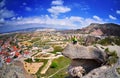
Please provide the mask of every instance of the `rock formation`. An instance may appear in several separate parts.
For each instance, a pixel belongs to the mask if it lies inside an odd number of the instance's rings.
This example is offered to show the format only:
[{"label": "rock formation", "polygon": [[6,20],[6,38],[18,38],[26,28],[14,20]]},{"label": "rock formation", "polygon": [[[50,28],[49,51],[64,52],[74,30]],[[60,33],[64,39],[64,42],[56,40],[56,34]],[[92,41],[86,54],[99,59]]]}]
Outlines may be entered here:
[{"label": "rock formation", "polygon": [[69,66],[69,69],[68,74],[69,72],[72,77],[77,77],[81,78],[85,72],[85,69],[81,66],[77,66],[75,67]]},{"label": "rock formation", "polygon": [[74,33],[78,34],[76,33],[83,34],[88,34],[96,36],[120,36],[120,33],[118,33],[120,30],[120,25],[112,23],[98,24],[100,23],[91,23],[91,24],[86,27],[85,27],[81,29],[73,30],[68,30],[62,31],[60,32],[64,34],[71,33],[73,34]]},{"label": "rock formation", "polygon": [[[106,54],[105,53],[101,51],[97,48],[91,46],[87,47],[83,46],[76,44],[78,45],[68,44],[67,46],[62,53],[63,53],[63,55],[71,59],[72,61],[70,67],[68,69],[69,72],[72,77],[77,77],[75,76],[79,77],[82,75],[79,76],[77,73],[78,73],[78,70],[79,68],[79,71],[81,71],[81,70],[85,72],[81,72],[83,75],[83,73],[87,73],[96,68],[101,66],[101,64],[105,62],[105,58]],[[77,75],[73,75],[76,74],[77,74]],[[77,70],[76,68],[77,68],[78,68]],[[80,68],[81,67],[83,68]]]},{"label": "rock formation", "polygon": [[120,33],[118,33],[120,30],[120,25],[119,25],[112,23],[98,24],[100,23],[91,23],[90,25],[80,30],[80,31],[84,33],[88,33],[92,35],[99,36],[103,35],[112,36],[120,36]]},{"label": "rock formation", "polygon": [[69,67],[68,68],[68,73],[70,74],[70,78],[120,78],[120,60],[118,60],[118,62],[112,66],[104,65],[102,64],[106,62],[106,56],[107,56],[105,52],[104,52],[98,48],[91,46],[82,46],[78,44],[74,45],[72,44],[68,44],[65,49],[64,49],[62,53],[63,53],[63,55],[71,59],[71,63]]},{"label": "rock formation", "polygon": [[0,68],[0,78],[33,78],[33,76],[28,74],[25,70],[22,63],[19,61],[15,61],[14,63],[9,65],[3,64],[3,66],[4,67]]}]

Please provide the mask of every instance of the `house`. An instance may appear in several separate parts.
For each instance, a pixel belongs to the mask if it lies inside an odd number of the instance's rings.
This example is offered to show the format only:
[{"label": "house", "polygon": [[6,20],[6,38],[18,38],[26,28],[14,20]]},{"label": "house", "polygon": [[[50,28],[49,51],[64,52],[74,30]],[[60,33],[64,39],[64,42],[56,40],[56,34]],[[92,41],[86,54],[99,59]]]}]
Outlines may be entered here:
[{"label": "house", "polygon": [[9,57],[12,58],[15,56],[15,51],[11,52]]},{"label": "house", "polygon": [[12,59],[10,58],[8,58],[5,60],[6,64],[10,64],[12,61]]},{"label": "house", "polygon": [[30,52],[26,51],[25,51],[23,56],[26,58],[30,58]]},{"label": "house", "polygon": [[21,54],[19,52],[15,52],[15,56],[17,57]]},{"label": "house", "polygon": [[13,50],[16,51],[19,49],[15,46],[13,46]]}]

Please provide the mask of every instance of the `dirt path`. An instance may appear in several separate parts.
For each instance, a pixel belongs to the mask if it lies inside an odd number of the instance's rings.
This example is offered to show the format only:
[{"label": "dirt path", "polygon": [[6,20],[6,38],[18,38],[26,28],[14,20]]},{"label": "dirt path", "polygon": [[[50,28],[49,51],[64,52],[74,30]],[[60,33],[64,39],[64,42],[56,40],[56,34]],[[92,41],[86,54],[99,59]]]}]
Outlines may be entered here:
[{"label": "dirt path", "polygon": [[46,65],[42,68],[41,73],[41,74],[45,74],[48,69],[49,68],[51,64],[53,59],[49,59]]},{"label": "dirt path", "polygon": [[61,71],[69,66],[68,64],[67,66],[66,66],[63,68],[57,71],[53,74],[48,77],[49,78],[53,77],[54,75]]}]

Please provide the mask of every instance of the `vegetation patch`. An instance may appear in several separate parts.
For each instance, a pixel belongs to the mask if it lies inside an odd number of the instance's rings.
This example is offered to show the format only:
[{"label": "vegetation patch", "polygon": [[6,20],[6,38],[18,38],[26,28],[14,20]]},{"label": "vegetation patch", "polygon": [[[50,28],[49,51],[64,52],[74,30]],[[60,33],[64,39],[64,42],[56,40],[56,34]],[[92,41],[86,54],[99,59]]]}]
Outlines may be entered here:
[{"label": "vegetation patch", "polygon": [[117,68],[116,69],[117,72],[120,76],[120,67],[119,67]]},{"label": "vegetation patch", "polygon": [[107,49],[106,47],[105,51],[108,56],[107,63],[107,64],[111,65],[116,63],[118,60],[118,56],[116,51],[109,51],[108,47]]},{"label": "vegetation patch", "polygon": [[64,49],[60,46],[53,46],[54,50],[52,53],[56,54],[56,52],[62,52],[63,50]]},{"label": "vegetation patch", "polygon": [[58,63],[54,62],[53,61],[50,67],[51,68],[56,68],[58,65]]},{"label": "vegetation patch", "polygon": [[[48,70],[45,75],[41,75],[42,77],[48,78],[50,76],[53,75],[51,78],[63,78],[69,75],[66,73],[67,72],[67,68],[70,63],[70,59],[65,57],[60,57],[61,58],[55,59],[53,61],[49,69]],[[55,72],[59,71],[58,73]],[[60,69],[61,71],[59,71]],[[63,69],[64,68],[64,69]],[[61,69],[62,69],[62,70]],[[55,73],[56,73],[56,74]],[[54,74],[54,75],[53,75]]]},{"label": "vegetation patch", "polygon": [[47,64],[48,60],[44,59],[41,59],[41,61],[45,63],[44,64],[42,67],[40,67],[36,74],[37,78],[41,78],[41,74],[40,73],[43,67]]},{"label": "vegetation patch", "polygon": [[[34,59],[35,61],[33,62],[43,62],[47,60],[43,59]],[[32,59],[30,58],[26,59],[24,61],[29,63],[33,63]]]},{"label": "vegetation patch", "polygon": [[24,60],[25,62],[32,63],[33,62],[31,58],[26,59]]},{"label": "vegetation patch", "polygon": [[99,41],[98,40],[98,44],[100,44],[105,46],[109,45],[113,45],[113,43],[117,45],[120,45],[120,37],[106,37],[106,38]]},{"label": "vegetation patch", "polygon": [[69,67],[66,66],[65,68],[51,77],[52,78],[68,78],[69,74],[68,75],[67,68]]}]

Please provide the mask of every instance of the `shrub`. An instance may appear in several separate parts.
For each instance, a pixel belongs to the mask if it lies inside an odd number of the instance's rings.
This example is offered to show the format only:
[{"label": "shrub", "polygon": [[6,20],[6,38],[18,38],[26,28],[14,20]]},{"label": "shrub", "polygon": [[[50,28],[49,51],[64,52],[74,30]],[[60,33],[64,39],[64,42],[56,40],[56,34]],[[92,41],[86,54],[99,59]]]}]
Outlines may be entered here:
[{"label": "shrub", "polygon": [[115,45],[120,45],[120,37],[106,37],[106,38],[99,41],[98,40],[98,44],[105,45],[112,45],[117,44]]},{"label": "shrub", "polygon": [[107,61],[107,64],[111,65],[116,63],[118,59],[118,58],[114,56],[110,56]]},{"label": "shrub", "polygon": [[110,52],[108,48],[106,48],[105,51],[107,54]]},{"label": "shrub", "polygon": [[120,68],[116,68],[116,70],[120,76]]},{"label": "shrub", "polygon": [[116,63],[118,61],[118,57],[116,51],[112,51],[111,53],[108,49],[105,49],[109,52],[107,53],[108,55],[107,64],[111,65]]},{"label": "shrub", "polygon": [[27,71],[30,72],[30,70]]},{"label": "shrub", "polygon": [[50,68],[54,68],[58,67],[58,64],[56,62],[52,62],[51,66],[50,67]]},{"label": "shrub", "polygon": [[26,59],[23,61],[30,63],[32,63],[32,59],[30,58]]},{"label": "shrub", "polygon": [[40,59],[35,59],[35,62],[40,62]]}]

